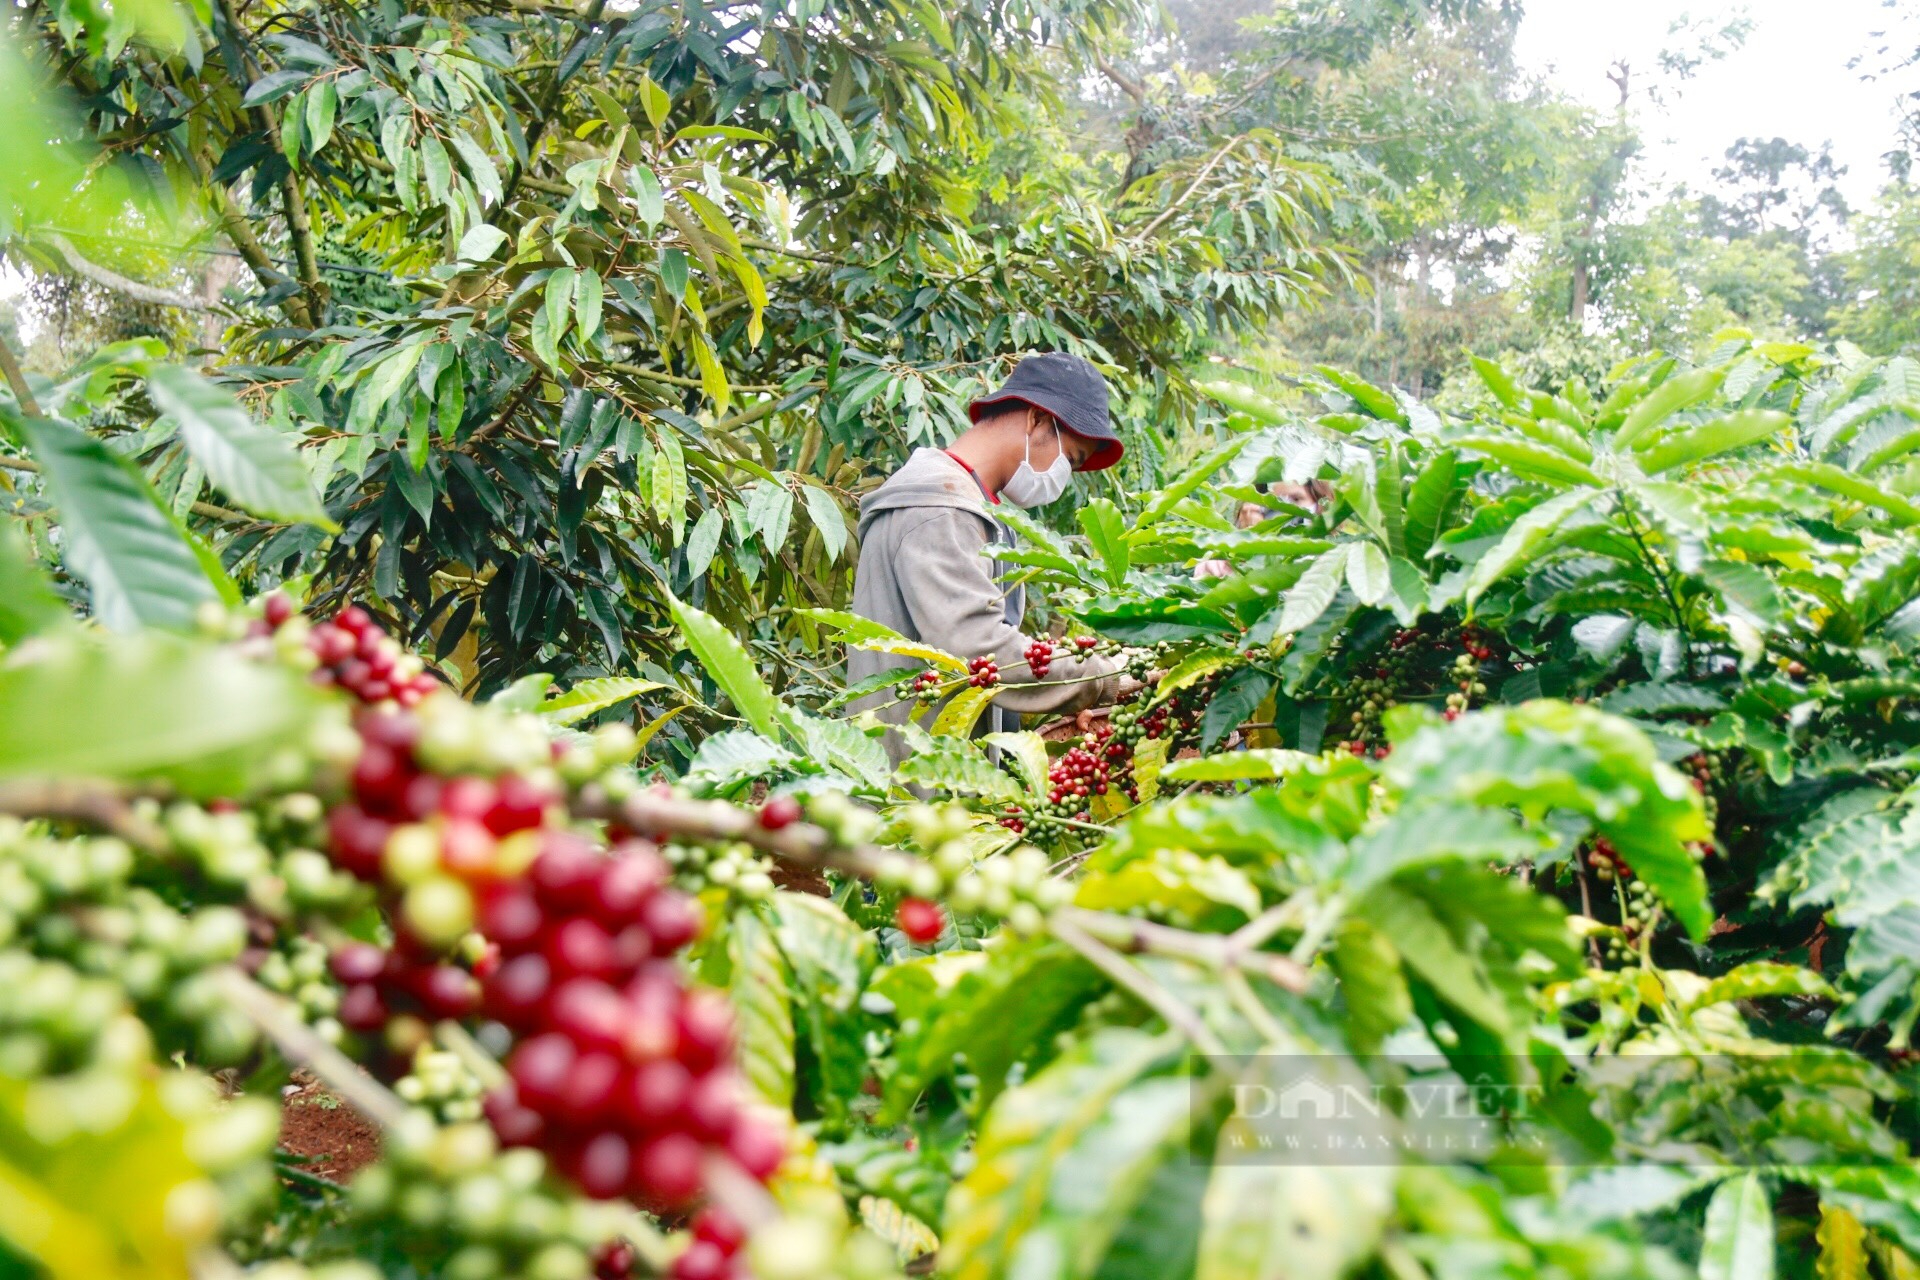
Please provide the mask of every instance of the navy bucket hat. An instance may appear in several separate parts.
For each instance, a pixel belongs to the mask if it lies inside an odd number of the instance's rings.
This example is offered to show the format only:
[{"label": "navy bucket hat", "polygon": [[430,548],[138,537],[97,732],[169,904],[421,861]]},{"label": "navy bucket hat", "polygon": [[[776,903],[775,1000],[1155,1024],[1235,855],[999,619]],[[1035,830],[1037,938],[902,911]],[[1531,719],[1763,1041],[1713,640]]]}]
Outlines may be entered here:
[{"label": "navy bucket hat", "polygon": [[1108,387],[1098,368],[1082,358],[1058,351],[1026,356],[999,389],[969,405],[969,418],[976,423],[992,409],[1010,404],[1026,404],[1051,414],[1071,433],[1096,444],[1096,450],[1082,471],[1097,471],[1110,467],[1122,457],[1125,448],[1110,420]]}]

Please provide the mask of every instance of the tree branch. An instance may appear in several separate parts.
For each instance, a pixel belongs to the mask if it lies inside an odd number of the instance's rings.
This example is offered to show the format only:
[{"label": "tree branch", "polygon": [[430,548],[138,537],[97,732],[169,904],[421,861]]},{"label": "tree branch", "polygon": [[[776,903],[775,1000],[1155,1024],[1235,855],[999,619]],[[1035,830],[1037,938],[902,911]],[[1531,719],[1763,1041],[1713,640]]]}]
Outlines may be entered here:
[{"label": "tree branch", "polygon": [[1096,67],[1101,73],[1137,104],[1144,105],[1147,97],[1145,85],[1139,79],[1127,76],[1102,57],[1096,61]]},{"label": "tree branch", "polygon": [[121,792],[88,781],[57,779],[25,779],[0,784],[0,812],[24,818],[45,818],[81,822],[113,835],[146,852],[157,853],[170,849],[170,843],[161,829],[135,812]]},{"label": "tree branch", "polygon": [[[211,166],[196,151],[188,154],[203,187],[213,195],[222,228],[261,285],[269,289],[286,282],[289,278],[275,263],[253,233],[243,213],[237,208],[226,186],[213,180]],[[294,295],[281,300],[280,307],[295,324],[311,329],[318,326],[304,296]]]},{"label": "tree branch", "polygon": [[[278,123],[267,103],[253,108],[254,117],[272,149],[288,166],[281,180],[282,201],[301,281],[307,294],[310,327],[319,316],[326,296],[326,287],[320,275],[308,208],[296,169],[286,154]],[[252,72],[249,57],[241,43],[243,30],[230,0],[219,0],[220,10],[232,36],[243,65],[232,69],[243,98],[251,87]]]},{"label": "tree branch", "polygon": [[[227,523],[246,524],[258,524],[263,522],[245,513],[204,502],[196,501],[189,506],[192,513]],[[0,456],[0,468],[19,472],[40,473],[42,469],[37,462],[30,459],[8,456]],[[11,360],[11,352],[4,352],[0,357],[0,364]],[[40,416],[35,405],[35,411],[27,416]]]},{"label": "tree branch", "polygon": [[[550,121],[567,78],[560,75],[557,63],[556,68],[539,108],[539,113],[525,140],[525,150],[528,160],[524,165],[516,159],[505,183],[500,201],[489,221],[507,208],[533,163],[538,146]],[[585,28],[568,48],[568,53],[581,42],[589,38],[591,28],[600,18],[607,0],[592,0],[587,10],[580,18]],[[561,63],[566,61],[564,54]]]},{"label": "tree branch", "polygon": [[[13,394],[23,414],[30,418],[40,418],[44,416],[27,382],[25,375],[8,343],[0,340],[0,371]],[[38,470],[37,466],[15,467],[15,469]]]},{"label": "tree branch", "polygon": [[215,309],[203,300],[165,288],[143,283],[121,275],[86,258],[65,238],[53,232],[38,232],[32,237],[52,250],[71,272],[102,287],[147,304],[198,312],[210,312]]},{"label": "tree branch", "polygon": [[229,968],[217,975],[222,991],[233,1004],[271,1040],[288,1061],[307,1068],[331,1091],[369,1119],[388,1129],[398,1125],[407,1113],[407,1104],[360,1069],[352,1060],[314,1033],[281,999],[254,983],[241,970]]},{"label": "tree branch", "polygon": [[1187,199],[1191,198],[1217,165],[1239,144],[1240,138],[1234,138],[1222,145],[1204,164],[1184,191],[1177,197],[1156,217],[1130,238],[1136,240],[1144,240],[1148,238],[1177,212]]}]

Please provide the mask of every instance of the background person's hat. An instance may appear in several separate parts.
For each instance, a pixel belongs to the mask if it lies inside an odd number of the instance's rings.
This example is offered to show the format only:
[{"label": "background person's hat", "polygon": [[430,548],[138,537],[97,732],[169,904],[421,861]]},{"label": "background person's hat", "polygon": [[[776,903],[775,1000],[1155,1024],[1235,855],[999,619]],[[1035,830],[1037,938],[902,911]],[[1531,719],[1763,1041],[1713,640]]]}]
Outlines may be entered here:
[{"label": "background person's hat", "polygon": [[1051,352],[1025,357],[1000,389],[968,406],[970,419],[977,423],[990,409],[1014,403],[1026,404],[1051,414],[1071,433],[1097,444],[1096,451],[1081,470],[1096,471],[1112,466],[1124,454],[1124,446],[1110,421],[1108,387],[1098,369],[1085,359],[1065,353]]}]

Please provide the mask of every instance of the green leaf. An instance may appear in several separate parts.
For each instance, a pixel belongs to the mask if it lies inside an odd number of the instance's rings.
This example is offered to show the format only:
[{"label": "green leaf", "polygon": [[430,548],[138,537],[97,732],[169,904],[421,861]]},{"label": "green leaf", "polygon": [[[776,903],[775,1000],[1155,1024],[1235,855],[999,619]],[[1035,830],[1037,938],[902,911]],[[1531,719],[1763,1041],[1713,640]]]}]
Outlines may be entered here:
[{"label": "green leaf", "polygon": [[338,105],[337,85],[335,79],[329,78],[320,82],[307,97],[305,120],[307,154],[316,154],[324,148],[333,131]]},{"label": "green leaf", "polygon": [[1752,962],[1740,966],[1714,979],[1700,992],[1686,1001],[1687,1009],[1705,1009],[1717,1004],[1773,996],[1835,998],[1834,990],[1817,972],[1800,966],[1767,962]]},{"label": "green leaf", "polygon": [[1106,984],[1098,972],[1056,941],[1033,939],[1011,941],[991,952],[949,952],[888,969],[877,988],[892,999],[899,984],[934,976],[938,990],[912,1011],[903,1010],[895,1057],[898,1069],[886,1081],[882,1123],[896,1122],[907,1114],[925,1089],[961,1069],[962,1061],[979,1080],[978,1106],[985,1108],[1001,1092],[1015,1063],[1031,1060],[1052,1037],[1075,1019],[1082,1005]]},{"label": "green leaf", "polygon": [[937,736],[945,735],[966,736],[971,734],[978,718],[999,691],[995,686],[963,688],[946,702],[936,717],[931,732]]},{"label": "green leaf", "polygon": [[1715,1191],[1707,1209],[1700,1263],[1700,1280],[1771,1280],[1775,1273],[1773,1217],[1770,1198],[1758,1174],[1751,1172],[1725,1180]]},{"label": "green leaf", "polygon": [[0,645],[11,645],[30,635],[56,628],[70,620],[68,609],[32,557],[26,540],[10,523],[0,527]]},{"label": "green leaf", "polygon": [[244,510],[273,520],[310,523],[330,532],[338,532],[315,493],[308,472],[287,437],[258,424],[230,394],[198,374],[176,366],[159,365],[149,373],[146,388],[157,409],[176,420],[184,444],[203,467],[209,480]]},{"label": "green leaf", "polygon": [[791,979],[790,968],[772,930],[756,910],[737,911],[730,919],[726,939],[729,974],[726,988],[735,1016],[735,1061],[748,1084],[762,1100],[785,1109],[792,1105],[795,1077],[795,1030],[788,986]]},{"label": "green leaf", "polygon": [[591,342],[600,329],[603,305],[603,283],[596,272],[586,271],[579,275],[575,291],[574,318],[576,330],[582,343]]},{"label": "green leaf", "polygon": [[852,641],[851,648],[914,658],[957,674],[964,674],[967,669],[966,661],[933,646],[915,641],[884,636],[870,636]]},{"label": "green leaf", "polygon": [[1405,426],[1407,422],[1407,416],[1397,400],[1390,394],[1355,376],[1327,365],[1317,365],[1314,371],[1333,384],[1350,397],[1370,416]]},{"label": "green leaf", "polygon": [[1289,592],[1276,630],[1278,635],[1299,633],[1319,618],[1331,604],[1339,590],[1353,544],[1341,544],[1314,560]]},{"label": "green leaf", "polygon": [[1340,1280],[1374,1253],[1392,1204],[1396,1171],[1387,1155],[1374,1162],[1316,1167],[1280,1159],[1216,1160],[1203,1203],[1203,1225],[1194,1280],[1250,1280],[1254,1277],[1284,1277],[1288,1280]]},{"label": "green leaf", "polygon": [[350,422],[362,426],[370,426],[378,420],[380,412],[404,384],[413,378],[427,344],[414,343],[395,350],[375,365],[364,375],[356,388],[350,413]]},{"label": "green leaf", "polygon": [[475,189],[486,203],[499,203],[504,194],[501,178],[493,161],[477,142],[463,130],[455,128],[449,131],[448,138],[464,164]]},{"label": "green leaf", "polygon": [[488,705],[509,712],[533,712],[538,709],[554,679],[550,673],[540,672],[521,677],[489,698]]},{"label": "green leaf", "polygon": [[1882,510],[1892,522],[1902,527],[1920,525],[1920,507],[1894,494],[1887,486],[1855,476],[1837,467],[1825,463],[1801,462],[1779,466],[1771,473],[1782,478],[1800,480]]},{"label": "green leaf", "polygon": [[1029,794],[1015,779],[989,762],[962,740],[936,739],[933,749],[915,752],[896,769],[895,776],[905,782],[921,784],[949,794],[973,795],[994,803],[1017,801]]},{"label": "green leaf", "polygon": [[784,484],[761,481],[755,483],[747,497],[746,510],[748,528],[759,533],[769,554],[778,554],[785,544],[794,504],[792,491]]},{"label": "green leaf", "polygon": [[891,766],[878,733],[870,734],[858,724],[846,720],[825,718],[801,712],[796,717],[798,731],[810,758],[825,770],[842,774],[874,793],[885,793],[889,784]]},{"label": "green leaf", "polygon": [[1869,1276],[1865,1229],[1858,1219],[1839,1206],[1823,1203],[1820,1207],[1820,1222],[1815,1236],[1820,1250],[1816,1265],[1817,1280],[1868,1280]]},{"label": "green leaf", "polygon": [[16,651],[11,664],[0,669],[0,776],[79,777],[118,782],[163,781],[196,798],[238,797],[289,753],[304,753],[325,697],[292,669],[275,664],[239,660],[227,649],[152,633],[107,639],[75,633],[47,640],[30,658]]},{"label": "green leaf", "polygon": [[1502,405],[1509,409],[1520,410],[1528,407],[1529,399],[1518,387],[1510,375],[1496,363],[1476,356],[1471,362],[1476,372]]},{"label": "green leaf", "polygon": [[687,767],[685,779],[698,785],[704,794],[726,794],[753,780],[766,778],[788,771],[797,760],[793,753],[758,733],[742,727],[705,736]]},{"label": "green leaf", "polygon": [[1182,783],[1252,780],[1267,781],[1283,779],[1314,762],[1318,757],[1299,751],[1279,748],[1236,751],[1178,761],[1167,766],[1161,776],[1165,782]]},{"label": "green leaf", "polygon": [[1370,541],[1351,544],[1351,550],[1345,568],[1347,582],[1356,597],[1362,604],[1372,605],[1384,600],[1392,589],[1388,561],[1378,546]]},{"label": "green leaf", "polygon": [[719,507],[710,507],[702,515],[687,539],[686,556],[689,579],[695,582],[706,573],[717,550],[724,528],[724,515]]},{"label": "green leaf", "polygon": [[1763,570],[1748,562],[1712,560],[1701,565],[1699,575],[1719,592],[1728,605],[1751,616],[1757,622],[1763,624],[1777,624],[1786,617],[1786,608],[1775,585]]},{"label": "green leaf", "polygon": [[1584,489],[1561,494],[1533,508],[1514,522],[1496,545],[1475,563],[1466,585],[1466,600],[1470,606],[1492,585],[1513,571],[1524,566],[1561,528],[1562,524],[1577,511],[1598,496],[1598,490]]},{"label": "green leaf", "polygon": [[1149,498],[1135,526],[1143,529],[1161,520],[1182,501],[1198,489],[1215,473],[1234,459],[1248,443],[1249,437],[1241,436],[1216,447],[1197,460],[1171,484]]},{"label": "green leaf", "polygon": [[270,73],[253,82],[247,89],[241,101],[243,107],[250,108],[270,102],[291,93],[314,77],[312,71],[296,68],[289,68]]},{"label": "green leaf", "polygon": [[458,259],[464,263],[478,264],[490,259],[507,240],[506,233],[496,227],[486,224],[478,224],[471,228],[462,236],[457,253]]},{"label": "green leaf", "polygon": [[426,133],[419,139],[418,148],[422,173],[432,204],[445,206],[450,202],[452,172],[451,161],[440,139],[432,133]]},{"label": "green leaf", "polygon": [[1629,412],[1611,439],[1615,452],[1627,449],[1645,432],[1663,423],[1675,413],[1705,399],[1720,386],[1725,372],[1715,369],[1700,369],[1672,376],[1641,398]]},{"label": "green leaf", "polygon": [[941,1252],[943,1270],[958,1280],[991,1280],[1010,1275],[1088,1276],[1156,1167],[1182,1137],[1190,1108],[1185,1080],[1141,1080],[1178,1050],[1172,1038],[1111,1026],[1094,1033],[1020,1087],[1007,1091],[989,1112],[975,1147],[973,1168],[949,1195]]},{"label": "green leaf", "polygon": [[779,890],[768,902],[779,948],[792,972],[796,1030],[805,1034],[808,1044],[809,1093],[832,1120],[842,1121],[849,1103],[859,1096],[866,1079],[867,1063],[857,1005],[874,962],[873,940],[828,899]]},{"label": "green leaf", "polygon": [[1597,486],[1601,481],[1590,467],[1554,448],[1532,441],[1485,435],[1468,435],[1455,441],[1460,446],[1502,462],[1520,475],[1560,485],[1571,484]]},{"label": "green leaf", "polygon": [[1451,448],[1435,453],[1428,459],[1409,489],[1405,505],[1405,535],[1408,558],[1417,563],[1423,561],[1439,535],[1459,496],[1456,484],[1459,473],[1458,456]]},{"label": "green leaf", "polygon": [[[576,285],[582,274],[578,269],[563,267],[555,269],[548,277],[543,288],[543,307],[546,324],[547,341],[556,349],[573,321],[573,305]],[[550,360],[548,364],[557,364],[557,360]]]},{"label": "green leaf", "polygon": [[635,200],[635,210],[650,230],[661,223],[665,215],[664,193],[657,177],[651,169],[636,164],[630,171],[629,184]]},{"label": "green leaf", "polygon": [[1295,415],[1290,414],[1264,395],[1240,383],[1221,380],[1195,381],[1195,387],[1204,394],[1219,401],[1230,409],[1248,415],[1257,421],[1270,425],[1283,425],[1294,420]]},{"label": "green leaf", "polygon": [[567,692],[549,697],[536,708],[541,717],[552,724],[569,725],[605,710],[625,700],[653,690],[673,687],[656,681],[627,677],[601,677],[576,682]]},{"label": "green leaf", "polygon": [[1242,659],[1238,650],[1208,648],[1194,651],[1182,659],[1163,677],[1156,688],[1150,705],[1156,705],[1217,671],[1233,665]]},{"label": "green leaf", "polygon": [[126,631],[142,625],[184,630],[192,625],[198,604],[218,597],[196,557],[145,481],[105,448],[104,443],[69,424],[45,418],[14,419],[13,426],[41,467],[46,489],[60,518],[66,566],[89,584],[94,615],[107,627]]},{"label": "green leaf", "polygon": [[764,736],[778,740],[783,716],[781,705],[756,668],[745,647],[723,623],[668,593],[669,607],[685,641],[711,677],[733,703],[736,710]]},{"label": "green leaf", "polygon": [[1117,588],[1125,583],[1130,561],[1130,548],[1124,536],[1124,521],[1118,507],[1110,500],[1103,497],[1088,503],[1079,513],[1079,522],[1089,541],[1102,560],[1105,578],[1110,585]]},{"label": "green leaf", "polygon": [[[0,1240],[7,1241],[10,1271],[58,1280],[188,1280],[192,1239],[182,1239],[175,1210],[194,1190],[213,1190],[195,1159],[195,1135],[154,1070],[151,1075],[120,1071],[29,1081],[0,1077]],[[271,1130],[271,1111],[262,1126],[258,1100],[240,1098],[229,1129],[245,1153],[249,1129]],[[181,1082],[205,1089],[205,1077]],[[197,1122],[211,1127],[215,1122],[202,1115]]]},{"label": "green leaf", "polygon": [[809,516],[820,534],[829,563],[836,563],[847,544],[848,534],[846,519],[833,495],[824,489],[810,483],[803,483],[802,493]]},{"label": "green leaf", "polygon": [[1772,410],[1750,409],[1665,437],[1641,455],[1641,465],[1648,474],[1654,474],[1759,442],[1777,434],[1788,426],[1791,421],[1786,414]]},{"label": "green leaf", "polygon": [[1047,789],[1047,778],[1050,765],[1045,740],[1035,731],[988,733],[981,740],[984,744],[998,748],[1017,765],[1020,777],[1030,795],[1044,795]]},{"label": "green leaf", "polygon": [[1712,838],[1699,797],[1678,773],[1660,761],[1652,742],[1632,723],[1586,705],[1542,700],[1477,712],[1448,725],[1427,727],[1397,746],[1382,768],[1409,793],[1405,805],[1413,804],[1413,793],[1492,806],[1512,806],[1540,819],[1552,808],[1588,816],[1597,832],[1612,840],[1628,863],[1697,939],[1713,922],[1704,872],[1687,844]]},{"label": "green leaf", "polygon": [[639,91],[642,106],[651,124],[657,131],[664,122],[671,107],[671,99],[667,92],[648,75],[643,72],[640,77]]}]

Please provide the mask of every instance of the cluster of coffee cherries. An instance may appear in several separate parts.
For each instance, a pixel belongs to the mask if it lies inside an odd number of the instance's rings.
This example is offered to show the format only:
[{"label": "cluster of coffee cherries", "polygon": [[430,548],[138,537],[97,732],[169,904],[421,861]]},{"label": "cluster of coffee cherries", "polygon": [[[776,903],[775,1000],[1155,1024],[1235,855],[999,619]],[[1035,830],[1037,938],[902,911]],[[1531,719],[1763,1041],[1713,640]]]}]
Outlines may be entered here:
[{"label": "cluster of coffee cherries", "polygon": [[1052,877],[1048,855],[1028,844],[1008,852],[986,855],[971,838],[972,817],[962,805],[910,805],[903,817],[914,846],[933,851],[925,861],[902,859],[887,865],[874,878],[878,888],[900,890],[905,895],[896,911],[896,922],[907,937],[922,944],[936,940],[949,924],[937,898],[962,916],[982,914],[1003,919],[1012,932],[1029,936],[1043,930],[1045,914],[1071,900],[1074,891],[1070,882]]},{"label": "cluster of coffee cherries", "polygon": [[1718,808],[1716,791],[1725,781],[1725,762],[1720,755],[1709,752],[1699,752],[1682,761],[1681,766],[1687,773],[1694,789],[1701,796],[1709,826],[1717,828]]},{"label": "cluster of coffee cherries", "polygon": [[[1103,722],[1083,738],[1083,745],[1072,747],[1049,765],[1047,801],[1027,807],[1010,803],[999,823],[1009,831],[1039,839],[1063,836],[1072,830],[1065,823],[1091,821],[1093,800],[1117,787],[1137,801],[1137,791],[1125,769],[1131,753],[1125,744],[1112,740],[1111,723]],[[1113,774],[1115,769],[1122,771],[1117,779]]]},{"label": "cluster of coffee cherries", "polygon": [[523,1037],[506,1063],[513,1084],[487,1097],[487,1113],[505,1142],[550,1150],[559,1168],[596,1199],[625,1195],[658,1210],[679,1210],[698,1196],[708,1153],[723,1152],[754,1178],[769,1179],[785,1155],[781,1132],[747,1111],[743,1082],[731,1066],[732,1008],[716,993],[687,989],[670,957],[697,936],[701,921],[696,903],[666,886],[666,865],[647,841],[627,840],[605,855],[572,834],[554,830],[526,878],[490,890],[482,908],[481,929],[502,950],[503,962],[484,982],[485,1011]]},{"label": "cluster of coffee cherries", "polygon": [[294,1002],[304,1022],[329,1043],[341,1043],[343,1026],[338,1019],[342,990],[330,977],[329,955],[324,945],[317,940],[300,934],[275,947],[249,947],[240,961],[258,983]]},{"label": "cluster of coffee cherries", "polygon": [[770,861],[743,843],[716,846],[671,842],[662,846],[661,853],[672,871],[674,883],[688,892],[696,894],[717,890],[746,901],[764,901],[775,890]]},{"label": "cluster of coffee cherries", "polygon": [[1054,647],[1051,641],[1045,638],[1038,638],[1029,643],[1024,653],[1029,672],[1034,680],[1044,680],[1048,676],[1054,652]]},{"label": "cluster of coffee cherries", "polygon": [[480,1008],[480,983],[473,972],[402,928],[396,930],[392,949],[357,942],[344,944],[332,953],[329,964],[333,976],[345,989],[337,1015],[348,1029],[365,1034],[384,1036],[388,1048],[402,1055],[418,1051],[428,1040],[432,1020],[469,1018]]},{"label": "cluster of coffee cherries", "polygon": [[943,681],[941,676],[936,670],[928,669],[920,672],[911,679],[900,683],[895,689],[896,695],[900,701],[916,700],[922,703],[931,703],[939,697]]},{"label": "cluster of coffee cherries", "polygon": [[989,655],[983,655],[970,660],[968,664],[968,686],[976,688],[986,688],[996,686],[1000,679],[998,663]]},{"label": "cluster of coffee cherries", "polygon": [[440,1122],[447,1124],[472,1123],[483,1119],[482,1099],[485,1091],[483,1082],[473,1069],[456,1053],[423,1044],[416,1049],[409,1072],[393,1083],[394,1092],[407,1103],[428,1108]]},{"label": "cluster of coffee cherries", "polygon": [[250,1021],[219,994],[217,969],[241,959],[251,937],[246,913],[231,905],[210,904],[182,910],[136,880],[138,864],[131,847],[113,836],[61,840],[33,833],[15,818],[0,815],[0,944],[23,948],[42,958],[68,963],[76,975],[105,980],[104,990],[129,1000],[167,1052],[189,1052],[196,1062],[217,1066],[240,1062],[254,1047],[257,1033]]},{"label": "cluster of coffee cherries", "polygon": [[[313,675],[317,683],[337,685],[367,705],[391,701],[403,708],[413,707],[441,686],[415,655],[407,653],[399,643],[386,635],[364,609],[349,605],[330,622],[318,624],[309,632],[308,645],[320,664]],[[293,606],[285,596],[277,593],[266,597],[261,624],[271,633],[293,620]]]},{"label": "cluster of coffee cherries", "polygon": [[1458,691],[1447,694],[1444,716],[1449,721],[1456,719],[1473,705],[1474,698],[1485,696],[1488,687],[1480,680],[1481,664],[1493,658],[1493,650],[1475,629],[1463,626],[1459,632],[1461,651],[1452,662],[1451,675]]},{"label": "cluster of coffee cherries", "polygon": [[1174,711],[1170,704],[1162,703],[1145,709],[1127,706],[1116,707],[1108,722],[1112,729],[1112,738],[1114,742],[1130,748],[1142,741],[1167,736],[1174,723]]},{"label": "cluster of coffee cherries", "polygon": [[501,1150],[499,1140],[484,1123],[437,1124],[427,1111],[415,1109],[386,1136],[384,1159],[359,1171],[348,1192],[359,1219],[382,1224],[396,1249],[415,1260],[419,1273],[452,1280],[584,1280],[595,1273],[599,1258],[624,1247],[631,1266],[631,1250],[618,1238],[625,1215],[617,1206],[585,1203],[558,1195],[547,1183],[548,1160],[530,1148]]},{"label": "cluster of coffee cherries", "polygon": [[1612,963],[1623,963],[1631,959],[1639,939],[1654,923],[1659,909],[1650,887],[1638,878],[1612,841],[1604,836],[1594,836],[1585,858],[1599,880],[1615,887],[1621,915],[1620,933],[1608,937],[1605,947],[1606,959]]},{"label": "cluster of coffee cherries", "polygon": [[[561,775],[543,729],[444,697],[425,698],[408,710],[391,694],[355,721],[363,746],[351,774],[352,800],[328,814],[331,853],[341,866],[398,898],[393,947],[350,944],[334,951],[332,972],[346,987],[339,1017],[351,1028],[383,1031],[389,1047],[417,1053],[429,1018],[460,1019],[482,1013],[517,1037],[506,1063],[508,1082],[485,1097],[481,1109],[501,1144],[544,1152],[560,1172],[594,1200],[627,1197],[655,1211],[682,1211],[699,1199],[709,1161],[721,1157],[760,1181],[768,1180],[786,1155],[782,1129],[748,1110],[743,1082],[731,1064],[733,1014],[723,996],[688,988],[672,958],[701,931],[701,910],[692,898],[668,886],[669,868],[654,843],[609,830],[610,850],[563,825]],[[708,1225],[674,1263],[674,1280],[722,1280],[737,1275],[738,1233],[711,1207],[700,1216]],[[335,675],[338,683],[366,700],[366,687]]]}]

